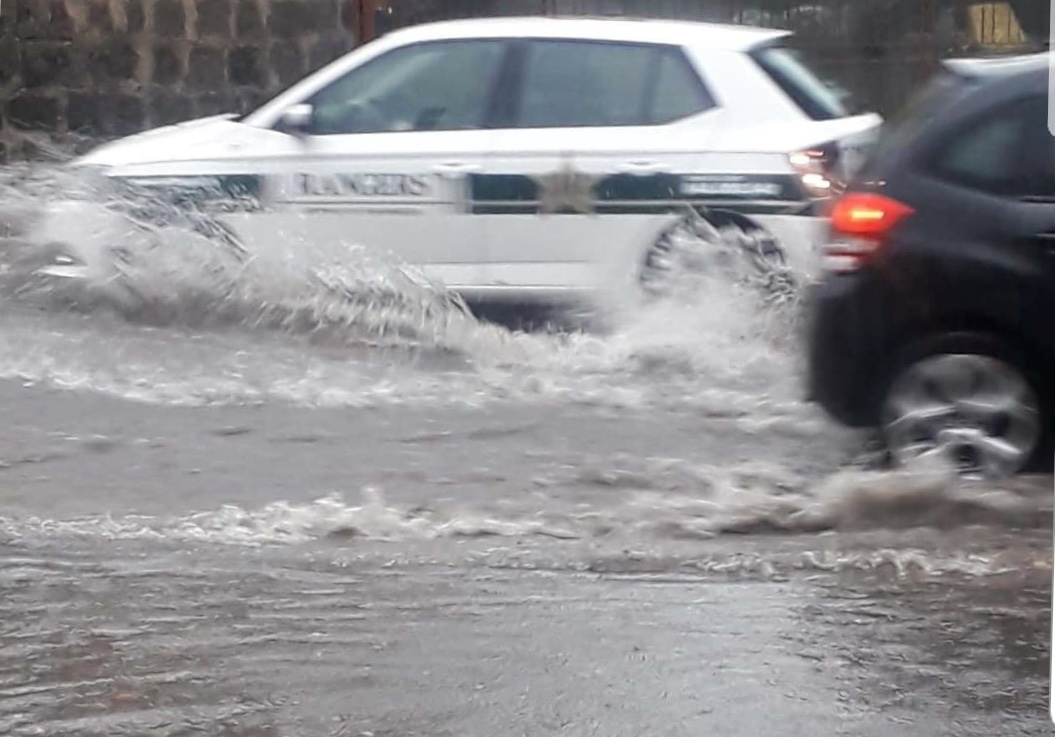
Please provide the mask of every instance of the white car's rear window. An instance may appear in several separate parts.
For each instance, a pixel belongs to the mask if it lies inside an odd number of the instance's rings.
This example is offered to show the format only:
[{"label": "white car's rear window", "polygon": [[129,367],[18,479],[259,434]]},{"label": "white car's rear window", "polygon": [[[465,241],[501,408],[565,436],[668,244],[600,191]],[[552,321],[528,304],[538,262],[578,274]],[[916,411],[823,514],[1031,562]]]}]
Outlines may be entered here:
[{"label": "white car's rear window", "polygon": [[780,45],[769,45],[751,51],[751,57],[800,109],[813,120],[831,120],[853,115],[849,102],[849,93],[815,73],[799,51]]}]

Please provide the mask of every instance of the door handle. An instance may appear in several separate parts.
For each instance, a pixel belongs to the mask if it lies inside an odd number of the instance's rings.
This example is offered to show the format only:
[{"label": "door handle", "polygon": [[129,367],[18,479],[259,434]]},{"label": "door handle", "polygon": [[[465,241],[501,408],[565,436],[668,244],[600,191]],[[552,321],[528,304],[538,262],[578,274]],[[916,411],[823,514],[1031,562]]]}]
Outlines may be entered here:
[{"label": "door handle", "polygon": [[444,162],[434,166],[432,170],[442,175],[451,176],[479,171],[481,167],[480,165],[467,162]]},{"label": "door handle", "polygon": [[1055,231],[1042,231],[1034,234],[1030,240],[1034,243],[1037,248],[1041,249],[1050,256],[1055,256]]},{"label": "door handle", "polygon": [[670,167],[660,162],[644,160],[627,162],[622,169],[623,173],[642,175],[665,173],[670,173]]},{"label": "door handle", "polygon": [[1032,236],[1032,240],[1034,243],[1050,252],[1055,253],[1055,231],[1044,231],[1036,233]]}]

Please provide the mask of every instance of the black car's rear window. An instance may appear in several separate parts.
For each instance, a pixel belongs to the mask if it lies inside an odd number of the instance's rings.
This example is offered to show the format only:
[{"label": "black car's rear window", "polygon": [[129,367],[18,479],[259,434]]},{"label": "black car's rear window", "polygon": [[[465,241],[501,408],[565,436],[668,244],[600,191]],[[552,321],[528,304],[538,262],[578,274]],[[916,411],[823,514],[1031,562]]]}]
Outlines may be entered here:
[{"label": "black car's rear window", "polygon": [[906,104],[885,120],[878,140],[869,158],[873,160],[882,159],[886,153],[910,144],[932,118],[935,111],[944,106],[966,87],[968,79],[950,72],[944,72],[937,75],[910,97]]},{"label": "black car's rear window", "polygon": [[807,116],[815,120],[828,120],[846,117],[852,114],[852,103],[848,92],[816,73],[801,51],[779,44],[770,44],[755,49],[749,54],[755,62]]}]

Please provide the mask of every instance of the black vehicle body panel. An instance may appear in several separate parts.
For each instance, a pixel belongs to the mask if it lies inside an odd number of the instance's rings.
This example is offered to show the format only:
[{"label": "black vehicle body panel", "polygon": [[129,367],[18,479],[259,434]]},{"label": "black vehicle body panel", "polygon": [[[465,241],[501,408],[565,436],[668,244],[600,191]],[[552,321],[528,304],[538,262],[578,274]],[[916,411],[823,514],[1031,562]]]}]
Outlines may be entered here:
[{"label": "black vehicle body panel", "polygon": [[[977,190],[931,176],[926,165],[936,146],[953,139],[967,125],[1012,106],[1047,95],[1047,67],[1020,73],[935,82],[952,86],[937,95],[932,109],[923,104],[912,117],[886,135],[848,190],[877,192],[912,207],[915,211],[889,233],[888,240],[862,269],[851,273],[826,275],[808,294],[808,398],[817,401],[838,421],[855,427],[876,426],[882,391],[900,357],[921,339],[948,333],[980,333],[997,336],[1027,358],[1033,371],[1047,378],[1055,368],[1055,199],[1025,197]],[[1043,176],[1038,159],[1052,144],[1048,130],[1034,130],[1019,148],[1022,159],[1014,164],[1024,178]]]}]

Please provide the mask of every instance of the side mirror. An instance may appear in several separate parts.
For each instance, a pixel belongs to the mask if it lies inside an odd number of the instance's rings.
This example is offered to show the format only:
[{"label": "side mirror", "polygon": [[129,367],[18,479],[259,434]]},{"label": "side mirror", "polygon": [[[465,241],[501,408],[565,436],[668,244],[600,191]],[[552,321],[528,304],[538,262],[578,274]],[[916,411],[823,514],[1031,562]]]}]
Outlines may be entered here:
[{"label": "side mirror", "polygon": [[299,136],[305,135],[310,131],[314,118],[314,109],[312,105],[307,103],[301,103],[290,107],[283,111],[278,121],[277,130]]},{"label": "side mirror", "polygon": [[387,34],[395,27],[394,10],[389,4],[384,7],[377,7],[374,14],[374,34],[376,38]]}]

